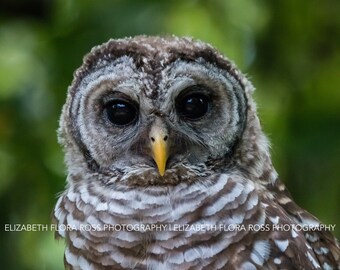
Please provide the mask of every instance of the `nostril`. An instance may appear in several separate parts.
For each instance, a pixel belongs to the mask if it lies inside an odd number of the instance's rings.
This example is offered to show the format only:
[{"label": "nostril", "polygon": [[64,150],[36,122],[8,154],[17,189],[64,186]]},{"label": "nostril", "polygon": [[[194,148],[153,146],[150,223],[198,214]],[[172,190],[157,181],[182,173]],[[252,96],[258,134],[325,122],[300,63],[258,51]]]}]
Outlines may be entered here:
[{"label": "nostril", "polygon": [[151,141],[154,142],[155,142],[155,141],[154,137],[150,137]]},{"label": "nostril", "polygon": [[167,135],[162,139],[165,141],[167,141],[168,137]]}]

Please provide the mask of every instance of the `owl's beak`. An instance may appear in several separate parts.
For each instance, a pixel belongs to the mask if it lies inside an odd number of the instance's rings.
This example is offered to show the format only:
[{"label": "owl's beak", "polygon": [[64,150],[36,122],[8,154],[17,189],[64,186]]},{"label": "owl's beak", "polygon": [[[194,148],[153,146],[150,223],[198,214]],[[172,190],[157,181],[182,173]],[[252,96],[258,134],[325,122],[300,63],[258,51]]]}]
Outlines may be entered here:
[{"label": "owl's beak", "polygon": [[152,153],[153,158],[157,165],[158,169],[160,175],[163,176],[165,172],[166,164],[168,156],[168,133],[165,127],[164,127],[157,125],[153,125],[150,131],[149,135]]}]

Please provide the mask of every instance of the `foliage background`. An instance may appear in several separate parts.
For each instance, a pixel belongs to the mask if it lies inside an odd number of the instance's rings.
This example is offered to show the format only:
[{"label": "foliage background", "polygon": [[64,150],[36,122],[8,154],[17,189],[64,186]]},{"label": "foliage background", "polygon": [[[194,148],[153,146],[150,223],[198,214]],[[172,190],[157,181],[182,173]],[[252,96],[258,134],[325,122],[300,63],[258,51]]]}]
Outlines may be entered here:
[{"label": "foliage background", "polygon": [[[56,132],[60,111],[66,96],[66,90],[72,79],[72,73],[81,63],[82,57],[93,46],[109,39],[140,34],[166,34],[189,35],[211,43],[236,62],[241,69],[249,75],[257,89],[256,96],[263,125],[272,142],[273,147],[272,154],[276,168],[298,203],[320,218],[323,222],[340,225],[340,51],[340,19],[338,15],[340,1],[292,0],[262,1],[238,0],[209,0],[205,1],[107,0],[96,1],[82,0],[1,0],[0,5],[0,222],[0,260],[2,269],[62,269],[64,242],[54,241],[52,232],[5,232],[4,224],[49,223],[49,217],[58,193],[64,189],[65,173],[61,148],[57,145]],[[336,235],[340,237],[340,229],[336,228]]]}]

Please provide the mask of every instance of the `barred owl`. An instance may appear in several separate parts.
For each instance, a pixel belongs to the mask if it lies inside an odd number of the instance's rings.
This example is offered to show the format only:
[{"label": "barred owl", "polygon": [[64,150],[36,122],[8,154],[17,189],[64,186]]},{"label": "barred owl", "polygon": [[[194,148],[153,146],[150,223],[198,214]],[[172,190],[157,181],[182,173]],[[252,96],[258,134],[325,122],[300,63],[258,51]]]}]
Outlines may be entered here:
[{"label": "barred owl", "polygon": [[262,131],[252,96],[253,86],[233,63],[208,44],[188,38],[136,36],[138,37],[113,40],[94,48],[84,59],[82,66],[76,70],[60,119],[59,140],[64,147],[68,172],[66,189],[58,199],[52,216],[57,227],[56,236],[66,238],[65,267],[71,269],[339,269],[340,250],[337,240],[314,216],[299,207],[293,200],[272,165],[267,138]]}]

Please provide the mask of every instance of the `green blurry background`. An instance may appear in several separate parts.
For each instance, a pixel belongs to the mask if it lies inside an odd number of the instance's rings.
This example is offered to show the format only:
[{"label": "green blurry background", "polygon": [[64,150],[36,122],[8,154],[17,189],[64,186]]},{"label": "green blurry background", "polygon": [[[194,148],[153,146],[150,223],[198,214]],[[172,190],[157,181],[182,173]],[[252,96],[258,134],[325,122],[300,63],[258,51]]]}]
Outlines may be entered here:
[{"label": "green blurry background", "polygon": [[[118,0],[114,1],[60,0],[1,0],[0,5],[0,222],[0,269],[62,269],[64,243],[55,241],[52,232],[5,232],[4,223],[50,223],[50,215],[58,193],[63,190],[65,183],[65,172],[62,152],[57,144],[56,133],[60,111],[66,96],[66,90],[72,79],[72,73],[81,64],[83,55],[93,46],[109,39],[140,34],[166,34],[189,35],[211,43],[228,56],[250,77],[257,89],[255,94],[264,129],[269,136],[273,146],[272,154],[275,166],[297,202],[326,223],[340,224],[340,28],[340,1],[292,0],[264,1],[236,0],[186,1]],[[340,237],[340,228],[336,228],[336,235]]]}]

